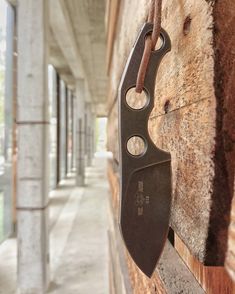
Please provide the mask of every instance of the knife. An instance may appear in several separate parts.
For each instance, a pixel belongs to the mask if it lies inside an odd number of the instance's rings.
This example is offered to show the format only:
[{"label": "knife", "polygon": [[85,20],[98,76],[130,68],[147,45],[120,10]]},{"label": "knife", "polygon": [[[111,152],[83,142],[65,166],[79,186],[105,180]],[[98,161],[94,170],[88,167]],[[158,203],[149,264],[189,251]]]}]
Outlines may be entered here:
[{"label": "knife", "polygon": [[[165,244],[168,232],[169,226],[171,203],[171,154],[157,148],[151,139],[148,132],[148,122],[149,116],[154,106],[154,98],[155,82],[158,68],[162,59],[171,49],[171,43],[168,34],[162,29],[160,35],[162,42],[161,48],[151,52],[150,58],[144,84],[144,91],[147,97],[145,105],[140,109],[132,108],[128,102],[126,97],[129,90],[135,88],[137,75],[144,49],[146,36],[152,32],[153,28],[152,24],[146,23],[142,28],[136,42],[132,49],[122,76],[118,92],[119,112],[120,180],[121,189],[120,214],[120,229],[125,244],[133,260],[143,273],[149,277],[152,276]],[[129,142],[133,139],[141,142],[142,150],[140,153],[131,152],[128,147]]]}]

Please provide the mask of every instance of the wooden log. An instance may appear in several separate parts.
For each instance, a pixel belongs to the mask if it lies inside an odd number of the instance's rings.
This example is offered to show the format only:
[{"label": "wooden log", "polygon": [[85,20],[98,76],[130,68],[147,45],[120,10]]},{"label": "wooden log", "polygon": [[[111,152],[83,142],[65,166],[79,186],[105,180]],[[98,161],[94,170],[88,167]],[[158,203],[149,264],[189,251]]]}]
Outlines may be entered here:
[{"label": "wooden log", "polygon": [[[154,141],[157,146],[171,152],[172,158],[173,189],[172,226],[194,256],[204,265],[223,266],[227,247],[227,237],[233,188],[235,156],[234,140],[235,128],[234,120],[235,110],[234,56],[235,20],[234,16],[235,4],[233,0],[203,1],[194,1],[184,0],[177,2],[171,0],[163,2],[163,18],[162,25],[170,35],[172,43],[172,51],[166,56],[161,64],[156,81],[155,100],[155,106],[149,122],[149,130]],[[147,15],[149,1],[145,0],[135,1],[122,1],[117,27],[116,38],[113,45],[113,54],[110,69],[109,102],[110,111],[109,122],[109,146],[118,161],[118,154],[116,102],[117,90],[123,68],[135,38]]]},{"label": "wooden log", "polygon": [[235,150],[234,146],[235,138],[235,125],[234,121],[235,115],[235,84],[234,80],[235,72],[235,53],[234,49],[235,41],[235,2],[231,0],[224,0],[226,1],[221,1],[216,5],[215,16],[217,20],[215,30],[216,30],[215,41],[217,46],[216,55],[217,60],[216,67],[216,92],[217,96],[222,97],[221,102],[217,105],[223,119],[218,120],[217,123],[221,133],[222,139],[219,143],[218,146],[224,145],[224,157],[228,180],[230,195],[233,194],[233,199],[231,211],[231,216],[228,240],[228,249],[226,261],[226,267],[233,281],[235,281],[235,222],[234,224],[235,216],[235,205],[234,182],[234,158]]}]

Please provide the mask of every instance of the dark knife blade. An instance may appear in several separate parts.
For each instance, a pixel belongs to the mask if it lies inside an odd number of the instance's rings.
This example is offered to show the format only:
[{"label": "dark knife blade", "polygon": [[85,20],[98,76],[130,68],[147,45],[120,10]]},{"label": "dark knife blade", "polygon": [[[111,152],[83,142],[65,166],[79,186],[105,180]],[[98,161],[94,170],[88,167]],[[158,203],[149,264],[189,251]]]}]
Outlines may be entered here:
[{"label": "dark knife blade", "polygon": [[[150,137],[148,131],[148,119],[154,105],[154,93],[157,70],[162,59],[167,52],[170,51],[171,45],[168,34],[163,30],[161,31],[162,47],[158,50],[152,51],[147,71],[144,86],[144,90],[148,97],[148,101],[145,107],[137,110],[130,107],[126,101],[126,95],[129,89],[135,87],[136,79],[144,48],[145,37],[152,31],[152,25],[147,22],[143,27],[130,55],[121,80],[119,91],[119,126],[120,160],[121,197],[120,214],[120,226],[122,235],[127,248],[130,254],[137,265],[148,277],[151,277],[163,249],[167,237],[170,217],[171,199],[171,158],[170,153],[161,150],[155,146]],[[145,151],[141,154],[136,156],[129,153],[127,146],[127,141],[134,136],[142,138],[145,144]]]}]

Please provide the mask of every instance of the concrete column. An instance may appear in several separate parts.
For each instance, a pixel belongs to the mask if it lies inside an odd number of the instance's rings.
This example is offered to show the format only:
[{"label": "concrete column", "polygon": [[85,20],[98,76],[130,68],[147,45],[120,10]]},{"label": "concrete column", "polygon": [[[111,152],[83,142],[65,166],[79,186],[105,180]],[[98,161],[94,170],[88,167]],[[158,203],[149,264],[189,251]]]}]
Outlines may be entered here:
[{"label": "concrete column", "polygon": [[72,110],[73,116],[73,157],[73,164],[72,162],[73,172],[77,171],[76,170],[76,158],[77,160],[76,151],[78,150],[77,145],[78,142],[76,130],[77,118],[77,108],[76,97],[76,93],[73,92],[72,98],[73,100],[73,112]]},{"label": "concrete column", "polygon": [[79,186],[83,186],[85,183],[85,83],[84,79],[79,79],[76,83],[76,109],[77,113],[76,120],[76,170],[76,184]]},{"label": "concrete column", "polygon": [[17,111],[18,147],[17,182],[18,242],[18,293],[23,294],[41,294],[46,293],[49,280],[48,226],[48,199],[49,143],[48,137],[49,125],[48,102],[48,87],[47,82],[48,78],[47,61],[48,4],[48,0],[19,0],[18,5],[18,86]]},{"label": "concrete column", "polygon": [[84,163],[86,168],[87,164],[87,159],[88,155],[87,157],[88,151],[88,108],[87,103],[85,103],[85,107],[84,120]]},{"label": "concrete column", "polygon": [[5,236],[11,234],[13,229],[12,223],[13,191],[13,181],[12,176],[13,172],[12,167],[12,152],[13,144],[12,146],[13,128],[13,109],[14,85],[15,80],[14,77],[14,48],[15,26],[15,13],[13,7],[10,5],[8,5],[7,10],[7,27],[6,25],[7,33],[6,62],[7,66],[5,72],[5,91],[4,110],[5,114],[4,119],[5,125],[4,132],[5,130],[5,135],[3,143],[4,145],[4,157],[5,161],[4,168],[4,174],[1,174],[1,179],[4,205],[3,214],[4,212],[3,223],[3,231]]},{"label": "concrete column", "polygon": [[92,112],[92,123],[91,138],[91,151],[93,158],[94,156],[95,151],[96,153],[96,116],[95,112]]},{"label": "concrete column", "polygon": [[87,133],[87,166],[92,166],[92,161],[91,146],[91,127],[89,123]]},{"label": "concrete column", "polygon": [[85,116],[86,120],[86,127],[85,136],[86,136],[85,141],[85,145],[86,161],[86,166],[90,166],[89,157],[89,135],[90,119],[90,104],[88,103],[86,103],[86,112]]},{"label": "concrete column", "polygon": [[66,155],[67,157],[66,150],[66,143],[67,145],[66,136],[66,86],[63,80],[60,80],[60,102],[59,100],[60,106],[60,118],[59,116],[60,122],[60,143],[59,141],[60,147],[60,180],[66,178],[66,162],[67,164]]},{"label": "concrete column", "polygon": [[93,115],[91,107],[91,104],[88,104],[87,111],[88,122],[87,135],[87,165],[90,166],[92,165],[93,154],[93,150],[92,146],[93,142],[92,138],[92,134],[94,127]]}]

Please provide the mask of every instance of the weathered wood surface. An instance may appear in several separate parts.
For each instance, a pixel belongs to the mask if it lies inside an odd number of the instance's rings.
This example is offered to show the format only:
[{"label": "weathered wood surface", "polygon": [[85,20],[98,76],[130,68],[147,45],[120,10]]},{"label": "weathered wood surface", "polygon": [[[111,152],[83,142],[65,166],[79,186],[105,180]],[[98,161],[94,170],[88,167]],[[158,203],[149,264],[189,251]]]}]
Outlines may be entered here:
[{"label": "weathered wood surface", "polygon": [[[228,243],[228,247],[225,265],[227,270],[234,282],[235,282],[235,195],[234,195],[232,203],[231,213],[231,217],[229,230]],[[234,184],[235,186],[235,182],[234,180]]]},{"label": "weathered wood surface", "polygon": [[[202,0],[196,1],[183,0],[176,2],[171,0],[163,2],[163,21],[162,25],[170,35],[172,42],[172,50],[164,59],[159,69],[156,85],[155,96],[155,107],[151,114],[149,122],[149,130],[155,144],[159,147],[171,152],[172,157],[173,189],[172,226],[194,256],[207,265],[223,265],[227,246],[227,234],[233,186],[231,182],[233,178],[235,157],[234,144],[234,103],[235,84],[234,79],[234,29],[234,4],[233,0],[206,1]],[[135,1],[121,1],[120,11],[110,70],[109,101],[109,147],[118,161],[117,120],[117,90],[123,68],[133,43],[147,15],[149,1],[145,0]]]},{"label": "weathered wood surface", "polygon": [[[223,115],[223,122],[219,121],[218,124],[222,123],[223,141],[219,144],[224,144],[225,151],[226,167],[228,172],[229,186],[229,190],[232,191],[233,197],[231,212],[231,216],[228,240],[228,249],[226,261],[226,267],[234,282],[235,280],[235,196],[234,189],[235,185],[234,178],[234,158],[235,150],[234,146],[235,138],[235,49],[235,2],[231,0],[220,1],[220,4],[215,11],[215,15],[217,19],[217,30],[216,41],[218,48],[217,53],[217,58],[221,61],[216,65],[217,71],[217,85],[216,89],[217,95],[223,96],[223,104],[220,104],[221,111]],[[223,18],[219,16],[223,13]]]},{"label": "weathered wood surface", "polygon": [[235,293],[234,285],[224,267],[207,267],[202,264],[193,257],[190,253],[188,249],[175,233],[175,247],[177,251],[185,263],[188,267],[193,273],[195,277],[198,281],[207,294],[231,294]]},{"label": "weathered wood surface", "polygon": [[[212,152],[214,143],[213,138],[214,132],[211,109],[214,105],[212,99],[207,99],[191,105],[187,107],[183,107],[175,111],[170,112],[165,115],[151,119],[148,125],[155,126],[150,128],[151,136],[156,145],[171,152],[172,158],[173,184],[173,205],[171,219],[172,226],[185,242],[198,259],[203,261],[205,258],[205,254],[213,254],[215,248],[206,248],[206,238],[207,238],[211,204],[210,191],[213,191],[213,178],[214,174],[213,169],[212,155],[208,156]],[[226,240],[226,236],[223,236],[220,241]],[[212,256],[212,260],[216,261],[216,256]]]}]

